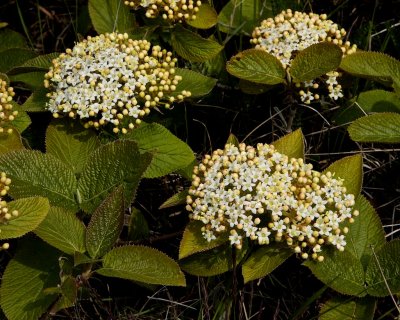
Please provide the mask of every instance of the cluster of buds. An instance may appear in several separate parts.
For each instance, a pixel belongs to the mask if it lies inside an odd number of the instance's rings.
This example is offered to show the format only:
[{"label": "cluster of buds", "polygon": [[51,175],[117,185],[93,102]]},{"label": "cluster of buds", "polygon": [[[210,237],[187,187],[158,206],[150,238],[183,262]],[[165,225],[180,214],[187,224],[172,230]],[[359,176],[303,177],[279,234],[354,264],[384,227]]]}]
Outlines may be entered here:
[{"label": "cluster of buds", "polygon": [[12,133],[12,129],[10,128],[6,130],[7,125],[7,123],[8,123],[14,120],[18,113],[18,111],[12,111],[12,106],[11,102],[15,94],[12,87],[8,87],[6,81],[0,79],[0,133],[4,132],[5,131],[5,129],[7,133]]},{"label": "cluster of buds", "polygon": [[223,150],[218,149],[211,155],[206,155],[201,164],[194,168],[192,184],[187,197],[187,208],[192,219],[201,221],[204,225],[201,232],[206,240],[211,241],[228,232],[230,243],[240,250],[244,237],[256,241],[261,245],[268,245],[271,240],[285,243],[304,259],[311,258],[321,262],[325,259],[321,253],[324,245],[332,245],[343,252],[346,243],[345,238],[348,228],[343,226],[343,221],[354,222],[353,216],[359,215],[357,210],[351,210],[355,203],[353,194],[347,194],[342,179],[334,178],[332,172],[322,173],[312,170],[312,165],[304,163],[303,159],[289,158],[275,150],[272,145],[258,144],[256,148],[242,144],[237,147],[228,143]]},{"label": "cluster of buds", "polygon": [[182,77],[175,74],[176,58],[172,58],[172,53],[164,50],[159,46],[152,46],[147,40],[132,40],[125,34],[110,33],[87,38],[52,61],[52,66],[45,76],[45,87],[51,89],[47,105],[47,109],[52,112],[55,118],[65,114],[72,118],[78,117],[84,122],[86,127],[93,127],[97,128],[112,123],[114,133],[127,133],[128,129],[132,129],[141,122],[141,118],[149,113],[151,108],[162,106],[169,108],[173,102],[182,100],[191,95],[187,90],[177,94],[175,93],[176,87]]},{"label": "cluster of buds", "polygon": [[[9,212],[6,201],[0,199],[0,224],[7,224],[10,219],[17,217],[19,213],[16,209],[11,212]],[[2,171],[0,174],[0,196],[3,197],[6,195],[9,189],[9,185],[11,184],[11,179],[7,178],[6,174]],[[5,250],[9,248],[9,243],[4,243],[0,246],[0,250]],[[0,231],[1,233],[1,228]]]},{"label": "cluster of buds", "polygon": [[135,0],[131,1],[125,1],[124,4],[136,9],[140,7],[146,8],[146,17],[151,18],[155,18],[161,15],[163,19],[168,20],[174,22],[181,22],[185,20],[192,20],[196,19],[196,14],[199,10],[199,8],[202,4],[200,0]]},{"label": "cluster of buds", "polygon": [[[343,56],[351,54],[356,51],[356,45],[352,45],[349,41],[344,40],[346,32],[343,28],[339,29],[338,25],[332,21],[327,19],[326,14],[317,15],[313,13],[293,12],[289,9],[282,12],[274,18],[269,18],[261,23],[261,26],[255,28],[253,32],[251,42],[258,48],[266,51],[279,59],[286,69],[290,69],[291,63],[298,52],[314,44],[322,42],[330,42],[339,46],[343,52]],[[300,97],[303,102],[308,104],[313,100],[318,100],[320,96],[313,91],[321,86],[328,88],[329,95],[333,100],[343,97],[341,86],[338,84],[337,79],[340,75],[337,71],[330,72],[318,79],[302,83],[295,84],[300,88]]]}]

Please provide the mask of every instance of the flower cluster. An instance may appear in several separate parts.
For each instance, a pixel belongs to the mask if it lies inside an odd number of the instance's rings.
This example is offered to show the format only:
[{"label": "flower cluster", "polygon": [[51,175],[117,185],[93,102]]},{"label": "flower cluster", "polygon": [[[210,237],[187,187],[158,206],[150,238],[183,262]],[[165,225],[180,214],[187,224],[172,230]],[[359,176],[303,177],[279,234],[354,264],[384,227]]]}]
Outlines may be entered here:
[{"label": "flower cluster", "polygon": [[175,74],[176,59],[172,57],[172,53],[162,49],[158,46],[152,46],[147,40],[135,40],[129,39],[127,34],[110,33],[87,38],[52,61],[52,66],[45,76],[45,86],[52,90],[48,95],[47,109],[57,118],[62,113],[74,118],[78,117],[84,121],[86,127],[92,126],[96,128],[110,123],[115,126],[112,131],[125,133],[140,123],[142,117],[149,113],[151,108],[163,105],[168,109],[171,103],[182,100],[190,95],[190,91],[183,91],[177,95],[175,92],[177,83],[183,78]]},{"label": "flower cluster", "polygon": [[[332,21],[327,19],[326,14],[319,15],[313,13],[293,12],[289,9],[274,17],[263,21],[259,27],[256,27],[252,34],[253,38],[251,41],[257,48],[265,50],[280,60],[285,68],[290,68],[291,63],[298,52],[314,44],[325,41],[333,43],[339,46],[343,52],[343,56],[351,54],[356,51],[356,45],[351,45],[349,41],[344,40],[346,32],[343,28],[339,29],[338,25]],[[336,80],[340,75],[337,71],[328,73],[319,79],[296,85],[303,88],[299,93],[302,101],[308,104],[315,99],[319,99],[319,95],[313,93],[312,89],[316,89],[321,85],[326,86],[329,92],[329,96],[335,100],[343,96],[341,86]]]},{"label": "flower cluster", "polygon": [[218,149],[211,155],[206,155],[201,164],[194,168],[193,181],[187,197],[187,208],[192,219],[202,221],[205,225],[202,229],[203,237],[210,242],[223,233],[229,233],[230,243],[241,249],[244,237],[257,241],[260,245],[269,244],[271,240],[284,242],[305,260],[310,256],[315,260],[323,261],[322,249],[323,245],[332,245],[343,251],[346,244],[345,235],[348,231],[347,227],[342,227],[342,221],[354,222],[353,216],[358,216],[358,210],[351,210],[355,202],[353,194],[347,194],[342,179],[335,179],[330,172],[323,174],[313,170],[311,164],[304,163],[303,159],[291,159],[275,150],[272,145],[258,144],[256,148],[242,144],[237,147],[228,143],[224,150]]},{"label": "flower cluster", "polygon": [[185,20],[192,20],[196,19],[196,14],[199,10],[199,8],[202,4],[200,0],[135,0],[131,1],[125,1],[124,4],[136,9],[140,7],[146,8],[146,17],[150,18],[154,18],[161,15],[163,19],[173,21],[181,22]]},{"label": "flower cluster", "polygon": [[[11,102],[15,94],[12,87],[7,87],[7,85],[6,81],[0,79],[0,133],[4,132],[7,122],[10,122],[14,120],[18,113],[18,111],[12,111],[12,106]],[[11,134],[12,130],[13,129],[9,128],[8,127],[7,132]]]},{"label": "flower cluster", "polygon": [[[2,201],[0,197],[0,224],[7,224],[8,221],[13,218],[18,216],[18,211],[14,210],[10,213],[8,208],[7,205],[6,201]],[[2,197],[6,195],[9,189],[9,186],[11,182],[11,179],[7,178],[6,174],[2,171],[0,174],[0,196]],[[4,243],[0,246],[0,250],[5,250],[9,248],[9,244],[8,243]],[[1,233],[1,228],[0,231]]]}]

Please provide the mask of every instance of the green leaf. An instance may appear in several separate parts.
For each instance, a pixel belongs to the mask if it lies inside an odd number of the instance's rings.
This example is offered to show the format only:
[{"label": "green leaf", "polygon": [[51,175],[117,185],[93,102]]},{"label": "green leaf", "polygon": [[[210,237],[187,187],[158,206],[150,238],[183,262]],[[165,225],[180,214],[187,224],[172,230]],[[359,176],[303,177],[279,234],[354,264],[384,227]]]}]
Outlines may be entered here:
[{"label": "green leaf", "polygon": [[119,0],[89,0],[88,6],[89,10],[89,14],[93,25],[97,33],[101,34],[106,33],[117,32],[121,33],[128,32],[134,29],[135,24],[134,17],[130,12],[129,7]]},{"label": "green leaf", "polygon": [[365,270],[370,260],[372,254],[371,247],[372,246],[377,249],[384,245],[386,241],[381,221],[375,210],[365,197],[361,195],[359,195],[353,208],[353,210],[357,210],[361,213],[358,217],[354,217],[355,222],[351,224],[347,222],[346,226],[350,229],[347,235],[346,233],[346,240],[347,244],[345,250],[350,252],[361,261]]},{"label": "green leaf", "polygon": [[171,42],[172,46],[176,53],[185,59],[194,62],[203,62],[208,60],[212,58],[218,54],[223,48],[219,43],[213,40],[203,38],[196,33],[186,29],[179,25],[176,25],[172,32]]},{"label": "green leaf", "polygon": [[131,212],[129,221],[128,230],[128,239],[132,241],[142,240],[143,239],[149,236],[149,227],[147,222],[144,216],[141,211],[135,208],[131,208]]},{"label": "green leaf", "polygon": [[218,16],[218,22],[219,30],[226,33],[233,33],[235,34],[241,31],[248,35],[252,33],[253,29],[257,26],[266,18],[273,16],[272,7],[270,1],[260,0],[231,0],[223,7]]},{"label": "green leaf", "polygon": [[191,98],[201,97],[209,94],[214,87],[217,81],[217,79],[212,78],[205,76],[200,73],[196,72],[186,69],[176,68],[176,75],[182,76],[182,80],[178,84],[176,87],[175,93],[179,93],[184,90],[191,91]]},{"label": "green leaf", "polygon": [[335,122],[338,124],[345,124],[353,121],[365,115],[370,113],[381,112],[395,112],[400,113],[400,100],[398,95],[392,92],[378,89],[374,90],[366,91],[360,93],[358,97],[352,101],[351,105],[338,113],[335,118]]},{"label": "green leaf", "polygon": [[400,143],[400,114],[396,113],[378,113],[358,119],[351,124],[348,129],[351,139],[358,142],[370,142],[393,143]]},{"label": "green leaf", "polygon": [[192,178],[192,177],[194,166],[198,164],[197,160],[193,160],[189,165],[184,168],[178,170],[177,173],[178,173],[185,178],[189,180],[193,179]]},{"label": "green leaf", "polygon": [[170,208],[171,207],[181,205],[186,203],[186,198],[188,194],[188,189],[184,190],[175,194],[164,202],[159,208],[160,209]]},{"label": "green leaf", "polygon": [[34,91],[43,88],[44,84],[43,82],[44,76],[44,72],[38,71],[34,72],[31,72],[15,74],[16,75],[10,75],[10,80],[13,84],[15,87],[15,83],[19,85],[21,85],[27,88],[32,91]]},{"label": "green leaf", "polygon": [[[233,268],[232,252],[232,247],[229,242],[227,244],[208,250],[204,252],[199,252],[188,257],[180,261],[181,268],[188,273],[193,275],[200,276],[213,276],[221,274],[227,272]],[[239,264],[246,252],[245,248],[240,250],[233,249],[236,250],[236,264]]]},{"label": "green leaf", "polygon": [[0,133],[0,155],[3,154],[16,150],[24,149],[20,134],[17,130],[13,130],[13,132],[9,134],[10,133]]},{"label": "green leaf", "polygon": [[214,240],[209,242],[203,237],[201,229],[204,225],[201,221],[191,221],[187,226],[184,231],[182,239],[180,243],[179,252],[179,259],[182,259],[199,252],[201,252],[209,250],[219,246],[227,242],[228,238],[227,234],[221,235]]},{"label": "green leaf", "polygon": [[140,179],[147,168],[152,158],[150,154],[146,153],[140,155],[136,142],[124,140],[122,141],[116,141],[102,146],[94,151],[88,159],[86,165],[83,169],[78,184],[78,192],[81,199],[81,208],[87,212],[92,213],[116,186],[123,185],[125,193],[124,198],[126,207],[133,201]]},{"label": "green leaf", "polygon": [[184,275],[175,261],[163,253],[153,248],[141,246],[124,246],[113,249],[104,256],[103,263],[103,267],[95,272],[105,276],[121,278],[145,283],[176,286],[185,286],[186,283]]},{"label": "green leaf", "polygon": [[[14,128],[15,128],[21,133],[26,129],[28,128],[31,123],[31,120],[28,114],[24,111],[18,111],[18,115],[15,118],[11,123]],[[15,109],[18,109],[16,108],[12,107]]]},{"label": "green leaf", "polygon": [[265,245],[267,246],[262,246],[249,256],[249,258],[243,263],[242,270],[244,281],[246,283],[252,280],[258,279],[264,277],[269,274],[280,265],[293,254],[293,251],[289,249],[274,245]]},{"label": "green leaf", "polygon": [[185,167],[191,163],[195,158],[193,152],[188,145],[174,135],[162,125],[155,123],[148,124],[142,123],[140,126],[126,135],[126,138],[134,140],[137,144],[141,153],[145,153],[148,152],[153,154],[153,158],[144,175],[145,178],[155,178],[163,176]]},{"label": "green leaf", "polygon": [[19,109],[20,110],[32,112],[39,112],[46,111],[46,104],[48,101],[48,99],[46,95],[49,91],[45,88],[41,88],[33,92],[32,94]]},{"label": "green leaf", "polygon": [[336,161],[323,171],[323,173],[330,172],[333,174],[336,179],[339,178],[344,179],[343,184],[346,188],[348,194],[352,194],[356,197],[360,194],[362,185],[363,177],[363,172],[362,165],[363,167],[362,155],[356,154],[357,155],[345,157],[341,159]]},{"label": "green leaf", "polygon": [[[374,250],[375,254],[371,259],[366,272],[366,282],[368,286],[368,294],[377,297],[385,297],[400,291],[400,271],[399,267],[400,247],[400,240],[397,239],[387,243],[378,250]],[[391,292],[389,292],[388,287],[389,287]]]},{"label": "green leaf", "polygon": [[199,11],[196,14],[196,19],[186,21],[188,25],[189,25],[195,28],[202,29],[208,29],[216,25],[218,16],[217,13],[213,7],[206,3],[204,3],[199,7]]},{"label": "green leaf", "polygon": [[84,253],[86,249],[85,246],[85,239],[86,227],[76,216],[74,211],[73,211],[58,207],[51,207],[48,214],[43,222],[36,228],[35,233],[38,236],[43,240],[52,246],[68,254],[72,255],[76,252]]},{"label": "green leaf", "polygon": [[[55,52],[56,53],[52,53],[38,56],[33,58],[26,61],[22,64],[12,69],[11,72],[12,74],[23,73],[31,72],[35,71],[46,72],[49,70],[52,65],[52,60],[57,58],[60,54]],[[42,83],[43,83],[44,77],[43,75],[42,79]]]},{"label": "green leaf", "polygon": [[14,258],[10,261],[5,270],[2,279],[0,291],[0,305],[8,320],[26,320],[39,319],[42,314],[46,311],[57,298],[57,294],[46,294],[43,290],[49,287],[54,287],[58,284],[59,278],[58,271],[58,264],[59,252],[42,242],[35,240],[29,239],[20,243],[19,248]]},{"label": "green leaf", "polygon": [[322,307],[319,314],[319,319],[322,320],[373,320],[376,306],[376,299],[370,297],[358,298],[354,298],[350,299],[346,297],[334,297],[326,302]]},{"label": "green leaf", "polygon": [[26,61],[36,56],[35,52],[28,49],[16,48],[13,48],[0,52],[0,72],[7,73],[15,67],[20,65],[24,63]]},{"label": "green leaf", "polygon": [[94,212],[87,228],[86,237],[86,247],[90,257],[94,259],[96,258],[101,257],[109,251],[117,240],[122,230],[124,219],[124,191],[122,186],[119,186],[110,194]]},{"label": "green leaf", "polygon": [[375,80],[383,83],[389,86],[393,83],[398,86],[400,82],[400,62],[392,57],[383,53],[377,52],[366,52],[360,50],[352,54],[346,56],[341,63],[340,68],[345,71],[356,76]]},{"label": "green leaf", "polygon": [[58,311],[74,306],[77,298],[78,288],[77,289],[76,279],[72,276],[67,276],[65,280],[62,283],[60,287],[61,292],[61,296],[57,301],[54,306],[52,306],[50,314],[54,316]]},{"label": "green leaf", "polygon": [[302,82],[312,80],[338,68],[340,64],[343,54],[339,46],[328,42],[322,42],[310,46],[298,53],[291,63],[290,72],[295,81]]},{"label": "green leaf", "polygon": [[24,36],[21,35],[21,34],[10,29],[2,29],[4,30],[0,30],[0,52],[13,48],[22,48],[27,49],[28,47]]},{"label": "green leaf", "polygon": [[241,79],[263,84],[273,85],[286,82],[285,81],[286,72],[281,63],[276,57],[262,50],[256,49],[250,49],[239,53],[230,59],[227,63],[227,71],[231,74]]},{"label": "green leaf", "polygon": [[92,264],[98,262],[98,260],[96,260],[92,259],[85,254],[83,254],[79,252],[75,252],[74,255],[74,266],[77,266],[83,264]]},{"label": "green leaf", "polygon": [[66,207],[64,208],[76,209],[77,205],[75,201],[75,192],[77,189],[77,182],[74,174],[69,168],[56,158],[51,155],[45,154],[38,151],[22,150],[7,153],[0,156],[0,170],[6,172],[8,177],[12,180],[12,187],[9,192],[12,197],[16,199],[33,196],[40,196],[47,197],[51,205]]},{"label": "green leaf", "polygon": [[72,169],[74,173],[79,174],[82,170],[91,154],[100,146],[100,142],[97,137],[94,131],[84,128],[76,122],[62,122],[56,122],[53,124],[48,126],[46,133],[46,152],[55,156]]},{"label": "green leaf", "polygon": [[252,95],[256,95],[264,93],[270,90],[273,86],[249,81],[240,78],[239,83],[239,87],[241,91],[247,94]]},{"label": "green leaf", "polygon": [[335,248],[329,247],[322,252],[325,258],[323,262],[313,261],[309,260],[302,263],[309,268],[318,279],[328,286],[342,294],[351,295],[362,297],[367,294],[367,288],[364,286],[365,280],[363,267],[358,258],[348,251],[341,252]]},{"label": "green leaf", "polygon": [[239,142],[238,138],[233,134],[231,133],[229,136],[227,141],[226,144],[231,144],[237,147],[238,147],[240,143]]},{"label": "green leaf", "polygon": [[290,158],[300,158],[304,159],[304,137],[302,133],[301,129],[297,129],[297,130],[286,135],[282,137],[276,141],[272,143],[278,152],[282,153]]},{"label": "green leaf", "polygon": [[50,207],[47,199],[40,197],[33,197],[16,200],[9,202],[7,206],[10,213],[16,209],[19,213],[17,217],[14,217],[1,226],[0,238],[1,240],[5,239],[14,238],[20,237],[29,232],[34,230],[45,218],[48,213]]}]

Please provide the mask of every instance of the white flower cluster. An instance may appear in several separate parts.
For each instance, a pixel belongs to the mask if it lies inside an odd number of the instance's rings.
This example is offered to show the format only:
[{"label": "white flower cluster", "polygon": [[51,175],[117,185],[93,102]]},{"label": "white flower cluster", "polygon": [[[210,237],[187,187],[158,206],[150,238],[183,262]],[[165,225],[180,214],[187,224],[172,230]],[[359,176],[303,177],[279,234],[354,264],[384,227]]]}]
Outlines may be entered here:
[{"label": "white flower cluster", "polygon": [[147,40],[135,40],[129,39],[127,34],[110,33],[88,38],[76,44],[73,49],[68,49],[56,59],[52,60],[53,65],[45,76],[45,87],[52,89],[48,96],[47,108],[56,118],[61,114],[66,114],[73,118],[78,117],[84,121],[86,127],[92,126],[96,128],[110,123],[115,126],[112,131],[125,133],[140,123],[142,117],[149,113],[151,108],[163,105],[168,109],[172,102],[181,100],[191,95],[187,90],[175,95],[176,85],[183,78],[175,74],[176,59],[172,57],[172,53],[162,49],[158,46],[152,46]]},{"label": "white flower cluster", "polygon": [[154,18],[161,15],[163,19],[168,20],[175,22],[181,22],[185,20],[192,20],[196,19],[196,14],[199,10],[202,3],[200,0],[135,0],[131,1],[125,1],[124,4],[136,9],[140,7],[146,8],[146,17],[150,18]]},{"label": "white flower cluster", "polygon": [[[289,69],[292,61],[298,52],[314,44],[326,41],[331,42],[339,46],[343,52],[343,56],[356,52],[356,45],[351,45],[349,41],[343,41],[347,31],[341,29],[332,21],[327,19],[326,14],[319,15],[313,13],[293,12],[289,9],[282,12],[274,18],[269,18],[261,23],[261,26],[255,28],[251,42],[258,48],[264,50],[278,58],[286,69]],[[314,99],[319,99],[319,95],[312,92],[312,89],[317,89],[320,85],[327,86],[329,93],[329,97],[335,100],[343,96],[341,86],[336,80],[340,75],[337,71],[328,73],[319,79],[296,85],[303,88],[299,91],[302,102],[309,104]]]},{"label": "white flower cluster", "polygon": [[[8,221],[13,218],[17,217],[19,214],[17,210],[13,210],[10,214],[6,201],[2,201],[0,197],[0,224],[7,224]],[[2,171],[0,174],[0,196],[2,197],[6,195],[9,189],[9,185],[11,184],[11,179],[7,178],[6,174]],[[9,243],[4,243],[0,246],[0,250],[5,250],[9,248]],[[1,233],[1,228],[0,231]]]},{"label": "white flower cluster", "polygon": [[194,168],[193,180],[187,199],[187,208],[192,219],[202,221],[205,225],[202,229],[203,237],[210,242],[223,233],[229,233],[230,243],[240,249],[244,238],[255,240],[261,245],[269,244],[271,240],[284,242],[304,259],[311,257],[316,260],[323,261],[322,249],[323,245],[332,245],[343,251],[346,244],[345,235],[349,229],[340,225],[345,221],[354,222],[353,216],[357,216],[359,212],[351,209],[355,202],[353,194],[347,194],[342,179],[335,179],[330,172],[323,174],[312,170],[312,165],[304,163],[303,159],[291,159],[275,150],[272,145],[258,144],[256,148],[242,144],[237,147],[228,143],[224,150],[218,149],[211,155],[206,155],[201,164]]},{"label": "white flower cluster", "polygon": [[[12,87],[8,87],[6,81],[0,79],[0,133],[4,132],[7,126],[7,123],[13,121],[17,115],[19,111],[12,111],[13,106],[12,106],[11,102],[15,94]],[[7,128],[7,133],[12,133],[13,130],[11,128]]]}]

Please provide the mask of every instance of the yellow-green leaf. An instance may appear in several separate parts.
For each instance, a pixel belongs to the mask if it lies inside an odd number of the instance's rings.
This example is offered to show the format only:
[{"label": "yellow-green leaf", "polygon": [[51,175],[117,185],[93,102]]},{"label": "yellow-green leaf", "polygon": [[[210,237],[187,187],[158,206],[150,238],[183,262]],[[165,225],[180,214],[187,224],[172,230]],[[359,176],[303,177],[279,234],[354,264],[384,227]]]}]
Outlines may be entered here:
[{"label": "yellow-green leaf", "polygon": [[209,94],[214,87],[217,82],[217,79],[205,76],[200,73],[187,69],[176,68],[176,75],[182,76],[182,80],[177,84],[175,92],[176,94],[180,94],[183,90],[190,91],[192,98],[201,97],[205,95]]},{"label": "yellow-green leaf", "polygon": [[103,259],[103,267],[95,272],[105,276],[121,278],[151,284],[156,284],[176,286],[186,286],[186,281],[184,275],[175,261],[163,253],[153,248],[141,246],[124,246],[115,248],[106,254]]},{"label": "yellow-green leaf", "polygon": [[196,14],[196,19],[186,21],[188,25],[189,25],[195,28],[202,29],[208,29],[214,26],[217,22],[217,13],[213,7],[206,3],[204,3],[199,7],[199,10]]},{"label": "yellow-green leaf", "polygon": [[281,63],[276,57],[262,50],[256,49],[250,49],[239,53],[230,59],[227,63],[227,71],[231,74],[239,78],[257,83],[273,85],[275,84],[284,83],[286,74],[286,72]]},{"label": "yellow-green leaf", "polygon": [[17,130],[13,130],[12,134],[6,133],[0,133],[0,154],[4,154],[11,151],[17,150],[24,149],[24,147],[22,143],[21,137],[18,131]]},{"label": "yellow-green leaf", "polygon": [[340,64],[343,54],[341,50],[338,46],[328,42],[323,42],[312,45],[301,51],[297,55],[293,60],[291,64],[290,71],[291,76],[293,77],[295,81],[303,82],[315,79],[325,74],[338,68]]},{"label": "yellow-green leaf", "polygon": [[164,202],[163,203],[159,208],[159,209],[163,209],[179,205],[185,204],[186,202],[186,198],[188,194],[188,190],[184,190],[182,191],[177,193],[172,196]]},{"label": "yellow-green leaf", "polygon": [[345,157],[335,162],[323,171],[323,173],[329,172],[333,173],[335,178],[339,178],[344,179],[343,184],[347,188],[347,193],[352,194],[356,197],[360,194],[362,185],[363,177],[363,170],[362,168],[363,164],[362,157],[359,153],[357,155]]},{"label": "yellow-green leaf", "polygon": [[304,137],[302,133],[301,129],[297,129],[297,130],[286,135],[282,137],[276,141],[272,143],[275,147],[277,151],[283,154],[288,156],[290,158],[300,158],[304,159]]},{"label": "yellow-green leaf", "polygon": [[208,60],[212,58],[218,54],[224,47],[214,40],[203,38],[198,34],[186,29],[179,25],[176,25],[172,32],[171,44],[176,53],[185,59],[194,62],[203,62]]},{"label": "yellow-green leaf", "polygon": [[324,303],[319,313],[319,320],[373,320],[376,306],[376,299],[371,297],[357,298],[342,297],[338,296],[331,299]]}]

